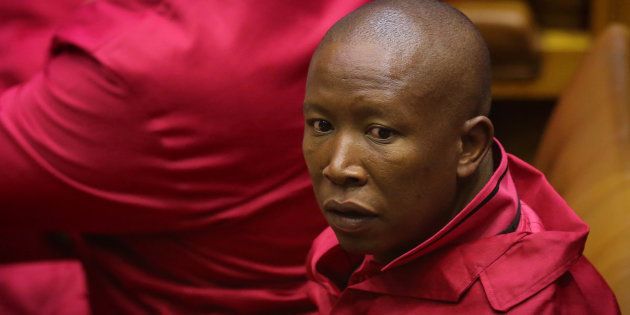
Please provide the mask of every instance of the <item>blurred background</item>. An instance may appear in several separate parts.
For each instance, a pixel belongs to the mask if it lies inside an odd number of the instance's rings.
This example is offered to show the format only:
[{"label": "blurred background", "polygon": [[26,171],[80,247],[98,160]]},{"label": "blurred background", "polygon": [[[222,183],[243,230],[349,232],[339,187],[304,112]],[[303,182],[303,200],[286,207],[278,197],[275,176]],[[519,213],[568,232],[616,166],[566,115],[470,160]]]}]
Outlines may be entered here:
[{"label": "blurred background", "polygon": [[609,25],[615,22],[630,25],[630,1],[624,0],[451,0],[450,3],[462,11],[477,24],[489,45],[493,62],[494,78],[493,92],[494,102],[493,116],[497,134],[509,151],[530,162],[533,161],[546,122],[561,93],[569,83],[582,58],[597,36]]}]

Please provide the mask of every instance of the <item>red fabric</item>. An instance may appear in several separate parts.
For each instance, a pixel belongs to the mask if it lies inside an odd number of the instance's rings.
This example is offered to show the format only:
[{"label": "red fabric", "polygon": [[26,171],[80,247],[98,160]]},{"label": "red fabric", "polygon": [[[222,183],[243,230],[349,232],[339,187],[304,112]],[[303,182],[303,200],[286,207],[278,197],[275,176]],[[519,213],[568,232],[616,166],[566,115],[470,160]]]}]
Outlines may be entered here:
[{"label": "red fabric", "polygon": [[[0,314],[84,314],[88,313],[84,276],[80,265],[77,261],[41,260],[42,259],[59,259],[63,254],[53,247],[45,233],[29,230],[4,230],[0,231],[0,270]],[[48,53],[55,28],[66,19],[83,0],[2,0],[0,4],[0,44],[0,82],[0,92],[12,86],[23,82],[42,69]],[[6,263],[25,260],[37,260],[37,262],[19,263]]]},{"label": "red fabric", "polygon": [[614,295],[598,273],[581,254],[589,230],[554,190],[539,172],[517,158],[505,153],[497,141],[495,151],[500,152],[500,161],[491,179],[474,199],[454,218],[431,238],[384,266],[380,266],[369,257],[364,258],[347,255],[340,247],[331,229],[327,228],[315,241],[309,256],[307,268],[310,276],[309,295],[323,314],[483,314],[506,311],[512,314],[618,314],[619,310]]},{"label": "red fabric", "polygon": [[26,315],[30,314],[71,315],[80,315],[89,313],[86,295],[84,279],[80,264],[75,261],[52,261],[44,263],[31,263],[11,264],[2,266],[0,277],[0,314],[15,314]]},{"label": "red fabric", "polygon": [[309,311],[311,306],[302,290],[306,280],[303,264],[310,242],[325,224],[315,204],[300,148],[302,124],[301,108],[305,76],[311,53],[323,35],[335,21],[365,1],[190,1],[110,1],[90,1],[56,33],[53,53],[44,71],[22,86],[7,90],[0,98],[0,186],[1,214],[0,227],[64,230],[76,233],[79,254],[87,273],[90,302],[95,313],[269,313]]},{"label": "red fabric", "polygon": [[0,5],[0,52],[0,92],[11,86],[24,82],[41,69],[45,61],[55,28],[74,11],[74,10],[83,0],[1,0]]},{"label": "red fabric", "polygon": [[[56,1],[42,0],[2,0],[0,4],[0,43],[4,43],[0,47],[0,93],[9,87],[26,81],[36,73],[42,69],[48,54],[54,31],[84,0],[60,0]],[[57,258],[58,254],[55,249],[51,248],[44,235],[29,231],[18,230],[12,231],[0,230],[0,246],[3,250],[0,254],[0,262],[30,259]],[[0,280],[0,285],[5,282]]]}]

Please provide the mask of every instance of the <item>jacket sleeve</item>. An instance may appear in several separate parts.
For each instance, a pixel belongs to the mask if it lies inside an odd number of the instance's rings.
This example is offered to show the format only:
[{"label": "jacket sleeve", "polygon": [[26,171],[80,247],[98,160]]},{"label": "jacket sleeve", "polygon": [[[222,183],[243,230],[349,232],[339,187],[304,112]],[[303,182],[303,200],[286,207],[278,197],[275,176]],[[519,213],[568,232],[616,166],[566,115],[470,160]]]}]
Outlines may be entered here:
[{"label": "jacket sleeve", "polygon": [[0,97],[0,216],[0,228],[58,229],[67,231],[100,232],[150,231],[173,227],[173,216],[166,209],[173,208],[160,193],[161,188],[148,174],[160,164],[148,153],[155,149],[154,139],[145,127],[143,114],[137,107],[138,97],[126,86],[125,82],[87,53],[77,49],[64,49],[49,61],[44,71],[23,85],[7,90]]}]

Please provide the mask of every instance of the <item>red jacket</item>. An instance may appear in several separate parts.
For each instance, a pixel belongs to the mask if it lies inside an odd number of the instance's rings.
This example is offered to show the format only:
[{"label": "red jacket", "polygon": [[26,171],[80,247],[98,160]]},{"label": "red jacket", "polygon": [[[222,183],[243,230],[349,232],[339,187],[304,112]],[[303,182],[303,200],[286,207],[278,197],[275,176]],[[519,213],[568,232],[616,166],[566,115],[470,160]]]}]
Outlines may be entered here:
[{"label": "red jacket", "polygon": [[366,0],[251,1],[187,0],[146,1],[89,1],[54,34],[54,43],[45,70],[23,85],[5,91],[0,98],[0,228],[63,230],[76,233],[79,255],[86,270],[91,307],[95,313],[115,314],[130,313],[294,313],[313,309],[302,289],[307,280],[303,263],[311,242],[325,224],[317,209],[300,148],[303,125],[301,109],[308,61],[318,42],[333,23]]},{"label": "red jacket", "polygon": [[11,86],[24,82],[41,69],[44,63],[51,44],[50,40],[56,27],[70,15],[73,11],[83,0],[57,0],[53,1],[47,0],[1,0],[0,6],[0,92]]},{"label": "red jacket", "polygon": [[441,230],[421,244],[384,266],[379,265],[370,258],[354,257],[341,250],[332,230],[328,228],[316,239],[309,255],[307,268],[310,276],[309,295],[323,314],[488,314],[507,311],[511,314],[618,314],[619,310],[613,294],[602,278],[582,254],[588,228],[575,214],[538,171],[515,157],[505,153],[497,141],[494,152],[500,152],[500,162],[491,179],[473,200]]}]

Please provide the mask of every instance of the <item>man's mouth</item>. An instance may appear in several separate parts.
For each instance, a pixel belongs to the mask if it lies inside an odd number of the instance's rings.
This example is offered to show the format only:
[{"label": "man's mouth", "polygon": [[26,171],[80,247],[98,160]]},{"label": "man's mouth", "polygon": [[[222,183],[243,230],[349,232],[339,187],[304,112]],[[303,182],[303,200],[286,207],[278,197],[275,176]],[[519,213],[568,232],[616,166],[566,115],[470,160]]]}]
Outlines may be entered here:
[{"label": "man's mouth", "polygon": [[359,203],[351,201],[344,201],[340,202],[332,199],[326,201],[323,205],[324,214],[328,222],[334,230],[342,231],[348,233],[360,231],[368,227],[371,222],[378,218],[378,214],[374,210]]}]

